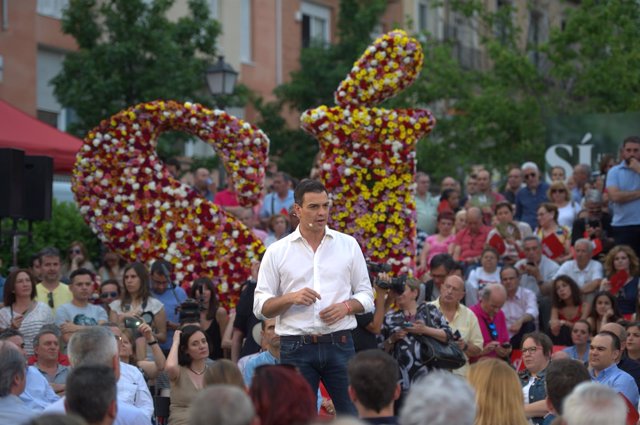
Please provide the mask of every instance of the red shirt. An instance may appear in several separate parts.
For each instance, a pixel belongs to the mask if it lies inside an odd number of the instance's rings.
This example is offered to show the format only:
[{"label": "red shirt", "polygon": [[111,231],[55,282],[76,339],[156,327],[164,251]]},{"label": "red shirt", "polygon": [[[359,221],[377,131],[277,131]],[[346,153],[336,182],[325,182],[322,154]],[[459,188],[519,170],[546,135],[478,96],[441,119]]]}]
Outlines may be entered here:
[{"label": "red shirt", "polygon": [[479,229],[477,233],[473,233],[467,228],[463,229],[456,234],[454,243],[460,246],[460,261],[467,261],[468,258],[480,257],[486,243],[487,237],[491,229],[489,226],[482,225]]}]

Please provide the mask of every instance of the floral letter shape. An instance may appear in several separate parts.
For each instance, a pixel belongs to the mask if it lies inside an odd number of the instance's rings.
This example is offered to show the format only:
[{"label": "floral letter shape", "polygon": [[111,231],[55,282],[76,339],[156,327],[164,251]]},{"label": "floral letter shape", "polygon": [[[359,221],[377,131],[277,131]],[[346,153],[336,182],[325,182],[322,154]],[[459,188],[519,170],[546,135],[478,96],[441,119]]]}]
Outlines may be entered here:
[{"label": "floral letter shape", "polygon": [[351,71],[335,92],[336,107],[321,106],[315,109],[305,111],[301,118],[302,128],[316,137],[320,144],[320,176],[330,194],[334,208],[331,226],[354,236],[359,242],[365,254],[371,261],[391,263],[395,272],[408,272],[412,269],[416,237],[414,188],[413,179],[415,171],[415,146],[418,140],[432,130],[435,120],[429,111],[424,109],[388,110],[374,106],[395,95],[413,83],[422,68],[423,54],[420,43],[401,30],[394,30],[378,38],[354,65]]},{"label": "floral letter shape", "polygon": [[77,157],[72,180],[73,190],[81,213],[91,228],[105,244],[128,260],[146,261],[162,258],[174,264],[173,277],[181,284],[202,276],[219,277],[218,289],[220,300],[226,307],[235,307],[241,283],[250,276],[251,261],[264,252],[264,246],[243,224],[172,177],[159,159],[155,151],[156,140],[160,133],[171,130],[183,131],[194,135],[213,146],[230,174],[241,206],[253,206],[259,201],[268,157],[269,140],[260,129],[218,110],[211,110],[197,104],[168,101],[154,101],[129,108],[104,121],[87,135]]}]

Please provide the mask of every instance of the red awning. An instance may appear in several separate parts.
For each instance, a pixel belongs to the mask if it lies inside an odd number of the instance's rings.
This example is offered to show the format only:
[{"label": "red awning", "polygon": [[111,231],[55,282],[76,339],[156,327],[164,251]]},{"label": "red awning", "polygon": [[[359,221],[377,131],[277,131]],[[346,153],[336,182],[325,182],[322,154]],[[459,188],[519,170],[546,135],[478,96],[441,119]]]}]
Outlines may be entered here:
[{"label": "red awning", "polygon": [[51,156],[54,161],[54,173],[69,174],[73,168],[76,154],[82,143],[80,139],[58,130],[32,117],[0,99],[0,148],[11,148],[24,150],[26,155]]}]

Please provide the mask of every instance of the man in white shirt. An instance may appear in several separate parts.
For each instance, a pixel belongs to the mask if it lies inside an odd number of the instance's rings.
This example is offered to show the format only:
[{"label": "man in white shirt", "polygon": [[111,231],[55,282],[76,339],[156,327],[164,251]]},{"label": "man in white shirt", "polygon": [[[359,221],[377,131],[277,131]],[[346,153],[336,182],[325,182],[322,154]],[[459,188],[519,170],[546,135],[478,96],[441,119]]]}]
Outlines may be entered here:
[{"label": "man in white shirt", "polygon": [[[83,328],[75,333],[69,341],[68,350],[69,358],[72,368],[90,364],[102,364],[113,368],[116,379],[120,377],[120,365],[117,341],[113,334],[108,328],[101,326]],[[118,400],[116,418],[113,424],[118,425],[151,425],[151,419],[140,409]],[[65,413],[64,403],[66,399],[62,398],[45,409],[43,413]]]},{"label": "man in white shirt", "polygon": [[355,314],[372,311],[374,305],[372,289],[364,257],[356,240],[352,237],[327,228],[330,203],[326,188],[318,181],[304,179],[295,190],[295,211],[300,220],[299,226],[293,233],[269,246],[260,266],[254,300],[254,312],[259,319],[277,317],[276,333],[281,336],[281,363],[295,365],[311,385],[313,392],[317,393],[319,380],[322,379],[334,403],[337,413],[356,415],[356,411],[348,396],[347,362],[355,354],[351,332],[356,326]]},{"label": "man in white shirt", "polygon": [[503,267],[500,272],[501,284],[505,287],[507,294],[507,298],[505,303],[502,308],[505,315],[511,344],[516,348],[521,346],[522,338],[525,335],[536,330],[535,324],[538,319],[539,313],[536,296],[532,291],[521,287],[519,283],[519,275],[517,269],[508,265]]},{"label": "man in white shirt", "polygon": [[21,423],[27,420],[35,414],[18,396],[24,391],[26,384],[26,374],[24,358],[15,346],[10,341],[0,341],[0,375],[0,423],[6,424],[13,423]]},{"label": "man in white shirt", "polygon": [[554,277],[554,279],[561,275],[568,275],[574,280],[581,289],[583,294],[592,294],[598,289],[603,277],[603,268],[601,263],[592,259],[593,243],[588,239],[581,238],[576,241],[574,245],[575,253],[575,260],[568,261],[561,265]]}]

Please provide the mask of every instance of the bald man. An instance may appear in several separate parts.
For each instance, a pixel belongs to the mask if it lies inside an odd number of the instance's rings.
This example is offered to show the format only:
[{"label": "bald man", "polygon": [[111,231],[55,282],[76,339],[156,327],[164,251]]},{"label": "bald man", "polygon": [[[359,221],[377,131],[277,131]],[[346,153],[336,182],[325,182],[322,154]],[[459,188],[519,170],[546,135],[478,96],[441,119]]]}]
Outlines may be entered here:
[{"label": "bald man", "polygon": [[440,294],[439,298],[432,302],[443,314],[448,321],[454,335],[457,336],[456,331],[459,333],[459,339],[456,341],[467,357],[467,363],[461,368],[452,371],[455,374],[466,376],[468,369],[468,357],[477,356],[481,353],[483,344],[483,337],[476,317],[472,310],[462,304],[461,301],[465,295],[465,285],[463,279],[455,275],[447,276],[440,288]]}]

